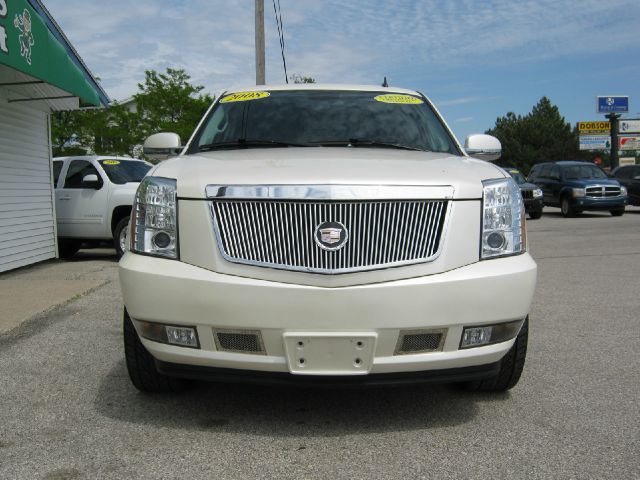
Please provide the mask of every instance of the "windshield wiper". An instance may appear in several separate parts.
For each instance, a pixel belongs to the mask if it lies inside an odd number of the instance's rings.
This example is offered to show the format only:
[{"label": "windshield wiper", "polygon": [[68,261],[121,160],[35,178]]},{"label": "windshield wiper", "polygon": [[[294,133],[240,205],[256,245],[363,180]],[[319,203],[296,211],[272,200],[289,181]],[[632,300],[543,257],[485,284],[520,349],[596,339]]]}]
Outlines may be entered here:
[{"label": "windshield wiper", "polygon": [[367,146],[387,148],[392,148],[416,151],[429,151],[429,150],[401,144],[390,142],[361,138],[352,138],[347,140],[331,141],[324,141],[312,142],[324,146],[349,146],[354,147]]},{"label": "windshield wiper", "polygon": [[277,147],[306,147],[311,145],[306,144],[302,144],[283,141],[279,141],[266,139],[251,139],[241,138],[234,141],[213,143],[201,145],[197,148],[201,151],[230,148],[237,148],[260,147],[266,146]]}]

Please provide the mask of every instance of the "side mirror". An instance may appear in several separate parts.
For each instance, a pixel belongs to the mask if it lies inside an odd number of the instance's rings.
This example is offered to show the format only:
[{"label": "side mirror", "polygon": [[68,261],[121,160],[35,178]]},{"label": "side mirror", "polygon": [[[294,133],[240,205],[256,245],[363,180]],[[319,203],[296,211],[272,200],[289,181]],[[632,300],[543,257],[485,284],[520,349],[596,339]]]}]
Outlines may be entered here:
[{"label": "side mirror", "polygon": [[143,147],[143,151],[146,156],[155,160],[160,161],[179,154],[182,150],[180,137],[176,133],[162,132],[149,136],[145,141]]},{"label": "side mirror", "polygon": [[83,177],[82,182],[82,186],[83,188],[87,188],[98,189],[100,185],[99,179],[97,175],[95,174],[88,174]]},{"label": "side mirror", "polygon": [[464,146],[466,153],[471,157],[487,161],[494,161],[500,158],[501,154],[501,144],[499,140],[492,136],[484,134],[472,134],[466,138]]}]

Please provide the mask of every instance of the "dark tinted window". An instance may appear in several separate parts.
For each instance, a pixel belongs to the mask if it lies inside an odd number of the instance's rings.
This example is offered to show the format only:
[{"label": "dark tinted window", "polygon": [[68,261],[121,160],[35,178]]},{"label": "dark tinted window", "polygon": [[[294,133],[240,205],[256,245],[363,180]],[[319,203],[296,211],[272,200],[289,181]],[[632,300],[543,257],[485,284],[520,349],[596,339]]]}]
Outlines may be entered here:
[{"label": "dark tinted window", "polygon": [[633,178],[634,174],[634,167],[630,166],[626,167],[622,167],[616,170],[616,171],[614,175],[616,178],[629,179]]},{"label": "dark tinted window", "polygon": [[575,165],[564,167],[563,171],[566,180],[593,179],[606,179],[607,176],[601,169],[594,165],[584,164],[586,165]]},{"label": "dark tinted window", "polygon": [[97,170],[89,161],[81,160],[75,160],[70,163],[65,179],[64,188],[86,188],[82,186],[82,179],[87,175],[94,174],[98,177],[99,183],[99,188],[102,188],[103,182]]},{"label": "dark tinted window", "polygon": [[63,166],[63,161],[54,161],[52,171],[53,169],[53,179],[54,187],[56,187],[58,182],[59,177]]},{"label": "dark tinted window", "polygon": [[507,170],[507,171],[516,182],[516,183],[521,184],[526,183],[526,180],[522,174],[517,170]]},{"label": "dark tinted window", "polygon": [[549,176],[550,179],[555,180],[560,180],[560,171],[559,167],[555,166],[553,166],[550,171]]},{"label": "dark tinted window", "polygon": [[540,169],[540,171],[538,175],[538,178],[546,178],[544,179],[550,178],[551,171],[552,167],[552,165],[543,165]]},{"label": "dark tinted window", "polygon": [[302,91],[278,91],[266,92],[259,98],[243,101],[241,94],[233,94],[223,97],[207,119],[193,150],[215,148],[226,142],[236,142],[240,139],[257,140],[314,146],[356,146],[358,139],[361,147],[373,142],[380,142],[400,145],[415,149],[460,154],[452,139],[432,109],[421,97],[386,92],[339,91],[306,90]]},{"label": "dark tinted window", "polygon": [[139,161],[115,159],[111,160],[107,159],[98,161],[111,181],[116,184],[123,184],[131,182],[140,182],[151,168],[151,166]]}]

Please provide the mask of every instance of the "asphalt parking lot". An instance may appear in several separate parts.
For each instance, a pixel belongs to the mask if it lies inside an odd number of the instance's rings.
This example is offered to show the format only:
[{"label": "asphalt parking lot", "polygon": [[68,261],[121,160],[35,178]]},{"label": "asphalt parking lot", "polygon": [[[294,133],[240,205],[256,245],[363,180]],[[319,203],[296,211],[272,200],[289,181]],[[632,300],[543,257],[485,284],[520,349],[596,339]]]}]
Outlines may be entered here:
[{"label": "asphalt parking lot", "polygon": [[532,310],[528,358],[522,380],[510,393],[499,395],[469,394],[448,386],[409,387],[368,390],[312,390],[205,384],[183,394],[151,396],[138,393],[129,382],[123,359],[121,329],[122,305],[115,259],[108,251],[82,251],[73,262],[95,262],[107,280],[101,286],[0,336],[0,479],[195,478],[350,478],[572,478],[623,479],[640,478],[640,356],[637,352],[640,338],[640,208],[630,208],[622,218],[596,213],[569,219],[562,218],[557,209],[547,209],[542,219],[529,222],[529,247],[539,266],[538,288]]}]

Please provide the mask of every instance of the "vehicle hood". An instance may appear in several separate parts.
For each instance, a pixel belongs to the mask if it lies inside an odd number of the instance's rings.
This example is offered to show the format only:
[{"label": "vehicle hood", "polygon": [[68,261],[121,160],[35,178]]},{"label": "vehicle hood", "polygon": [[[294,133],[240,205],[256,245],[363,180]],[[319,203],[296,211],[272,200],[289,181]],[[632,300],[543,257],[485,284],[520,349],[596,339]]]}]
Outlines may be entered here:
[{"label": "vehicle hood", "polygon": [[507,175],[490,163],[470,158],[440,153],[361,147],[291,147],[287,148],[270,148],[227,150],[180,156],[160,163],[150,175],[177,179],[178,196],[182,198],[205,198],[206,185],[388,185],[452,186],[454,190],[453,198],[482,198],[482,179],[503,178]]},{"label": "vehicle hood", "polygon": [[583,188],[588,186],[599,185],[603,185],[620,186],[620,184],[617,180],[613,179],[582,179],[580,180],[568,180],[562,183],[566,186],[579,188]]},{"label": "vehicle hood", "polygon": [[524,183],[520,184],[519,185],[520,189],[523,190],[529,190],[538,189],[539,187],[535,184],[527,182]]}]

